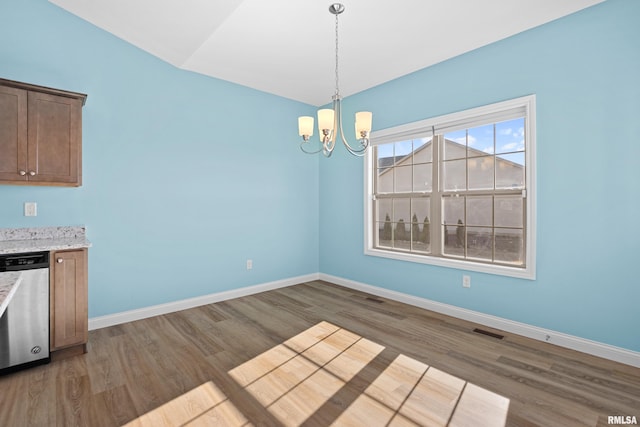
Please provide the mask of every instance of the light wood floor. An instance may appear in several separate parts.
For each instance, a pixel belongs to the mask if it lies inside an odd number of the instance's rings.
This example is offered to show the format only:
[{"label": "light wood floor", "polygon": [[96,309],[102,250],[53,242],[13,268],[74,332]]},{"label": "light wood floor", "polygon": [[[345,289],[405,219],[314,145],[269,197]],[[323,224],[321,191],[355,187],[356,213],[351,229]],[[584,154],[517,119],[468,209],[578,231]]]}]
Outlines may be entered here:
[{"label": "light wood floor", "polygon": [[324,282],[316,281],[90,332],[88,353],[9,375],[0,378],[0,426],[150,426],[175,425],[287,426],[291,425],[320,426],[452,425],[473,427],[485,425],[532,426],[608,426],[608,416],[635,416],[640,423],[640,369],[504,333],[504,340],[472,332],[477,325]]}]

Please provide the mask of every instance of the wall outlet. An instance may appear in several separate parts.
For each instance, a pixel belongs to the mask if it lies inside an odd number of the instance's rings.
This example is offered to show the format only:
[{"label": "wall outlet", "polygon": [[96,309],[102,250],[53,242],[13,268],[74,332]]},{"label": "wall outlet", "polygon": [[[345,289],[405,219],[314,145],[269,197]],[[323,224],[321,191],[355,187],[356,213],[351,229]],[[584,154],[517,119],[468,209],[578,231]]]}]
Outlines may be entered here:
[{"label": "wall outlet", "polygon": [[253,261],[251,259],[247,259],[246,264],[246,268],[247,270],[251,270],[253,267]]},{"label": "wall outlet", "polygon": [[468,275],[463,275],[462,282],[462,286],[466,288],[470,288],[471,284],[471,277]]},{"label": "wall outlet", "polygon": [[33,217],[33,216],[37,216],[37,203],[35,202],[25,202],[24,205],[24,216]]}]

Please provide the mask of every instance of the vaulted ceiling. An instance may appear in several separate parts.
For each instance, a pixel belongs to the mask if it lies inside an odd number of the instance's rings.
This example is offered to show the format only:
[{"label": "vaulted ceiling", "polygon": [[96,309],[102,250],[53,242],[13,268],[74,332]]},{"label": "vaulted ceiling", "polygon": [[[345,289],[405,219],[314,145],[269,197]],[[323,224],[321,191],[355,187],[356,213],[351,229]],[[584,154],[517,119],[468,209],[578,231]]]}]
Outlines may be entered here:
[{"label": "vaulted ceiling", "polygon": [[[321,105],[331,101],[335,83],[335,18],[328,9],[332,2],[315,0],[48,0],[53,3],[175,66],[313,105]],[[342,0],[346,11],[339,16],[339,42],[340,89],[343,96],[353,94],[559,18],[605,0],[399,0],[394,2],[378,0]]]}]

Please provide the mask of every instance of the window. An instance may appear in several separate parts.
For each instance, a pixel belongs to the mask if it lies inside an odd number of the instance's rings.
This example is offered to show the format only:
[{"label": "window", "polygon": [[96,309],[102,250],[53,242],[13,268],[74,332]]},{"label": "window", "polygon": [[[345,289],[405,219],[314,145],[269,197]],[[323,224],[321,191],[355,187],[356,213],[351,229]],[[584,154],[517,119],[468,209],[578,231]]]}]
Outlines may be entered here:
[{"label": "window", "polygon": [[366,156],[365,254],[525,278],[535,279],[535,208],[535,96],[516,99],[379,131],[372,133],[373,148]]}]

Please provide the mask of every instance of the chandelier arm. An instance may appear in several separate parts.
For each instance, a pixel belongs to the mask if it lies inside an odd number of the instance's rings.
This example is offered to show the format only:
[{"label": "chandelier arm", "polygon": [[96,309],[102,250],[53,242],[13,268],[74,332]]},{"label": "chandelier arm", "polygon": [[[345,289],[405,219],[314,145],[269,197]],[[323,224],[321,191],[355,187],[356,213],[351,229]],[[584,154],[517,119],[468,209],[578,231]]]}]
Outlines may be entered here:
[{"label": "chandelier arm", "polygon": [[369,145],[369,138],[363,138],[360,140],[360,148],[358,149],[352,147],[348,142],[344,134],[342,123],[342,110],[341,97],[337,96],[334,100],[333,105],[335,113],[335,123],[334,127],[339,134],[345,147],[352,155],[359,156],[363,156],[365,153]]},{"label": "chandelier arm", "polygon": [[335,140],[336,142],[335,134],[333,131],[330,139],[323,143],[324,150],[328,152],[330,154],[326,156],[329,157],[330,155],[333,151],[335,147]]},{"label": "chandelier arm", "polygon": [[345,142],[345,147],[352,155],[359,156],[364,156],[368,147],[369,147],[369,142],[368,138],[364,139],[363,138],[364,142],[360,140],[359,139],[361,145],[361,149],[356,149],[352,148],[349,144]]},{"label": "chandelier arm", "polygon": [[353,155],[358,156],[360,157],[365,155],[366,151],[369,146],[369,142],[368,139],[364,139],[364,142],[361,142],[361,144],[362,148],[358,150],[354,149],[347,143],[345,143],[345,148]]},{"label": "chandelier arm", "polygon": [[346,147],[349,152],[354,156],[359,157],[364,157],[366,153],[366,150],[362,151],[353,151],[348,147]]},{"label": "chandelier arm", "polygon": [[309,154],[315,154],[319,153],[324,150],[322,149],[325,147],[321,147],[320,149],[313,151],[309,151],[304,148],[305,145],[309,145],[309,142],[307,141],[302,141],[304,142],[300,143],[300,148],[304,153]]}]

